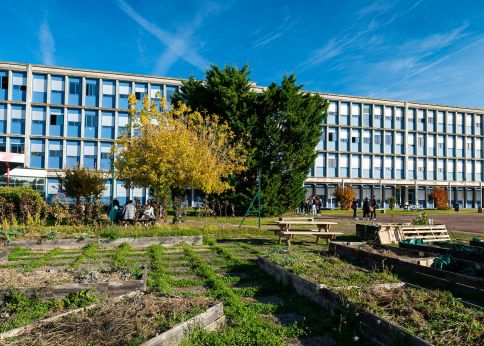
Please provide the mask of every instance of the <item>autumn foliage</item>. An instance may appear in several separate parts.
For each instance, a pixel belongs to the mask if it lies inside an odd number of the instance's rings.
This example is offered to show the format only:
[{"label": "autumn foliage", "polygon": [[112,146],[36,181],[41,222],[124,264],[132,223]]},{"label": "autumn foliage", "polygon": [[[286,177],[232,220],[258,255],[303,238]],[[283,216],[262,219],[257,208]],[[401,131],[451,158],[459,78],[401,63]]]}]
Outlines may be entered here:
[{"label": "autumn foliage", "polygon": [[333,194],[333,195],[339,203],[341,209],[346,210],[350,209],[352,202],[356,197],[356,193],[354,189],[352,187],[348,186],[344,187],[338,186],[335,190]]},{"label": "autumn foliage", "polygon": [[[126,131],[116,140],[114,150],[115,159],[114,164],[122,180],[128,185],[134,187],[149,187],[155,196],[159,197],[167,191],[171,192],[175,215],[179,205],[179,197],[183,190],[190,188],[197,189],[209,194],[213,193],[218,194],[231,188],[227,179],[231,174],[240,172],[244,169],[245,157],[242,144],[234,139],[234,134],[227,124],[220,122],[217,115],[202,114],[193,110],[181,103],[170,109],[163,99],[159,99],[160,106],[144,97],[142,110],[135,109],[136,99],[134,95],[130,95],[130,123]],[[176,214],[174,222],[178,221]]]},{"label": "autumn foliage", "polygon": [[431,193],[429,197],[434,200],[434,202],[436,206],[439,210],[446,210],[450,209],[450,207],[448,201],[447,189],[443,187],[433,187]]}]

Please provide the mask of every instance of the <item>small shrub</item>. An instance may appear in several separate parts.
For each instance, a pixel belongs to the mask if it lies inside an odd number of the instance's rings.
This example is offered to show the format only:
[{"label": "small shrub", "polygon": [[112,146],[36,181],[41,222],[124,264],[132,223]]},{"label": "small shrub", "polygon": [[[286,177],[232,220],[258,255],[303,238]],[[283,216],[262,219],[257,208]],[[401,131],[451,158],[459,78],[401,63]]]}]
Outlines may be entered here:
[{"label": "small shrub", "polygon": [[47,233],[42,236],[42,239],[45,240],[53,240],[59,238],[59,233],[53,230],[49,230]]},{"label": "small shrub", "polygon": [[412,221],[412,225],[429,225],[429,219],[425,212],[419,212],[418,216],[414,219]]},{"label": "small shrub", "polygon": [[433,187],[432,190],[431,195],[430,193],[429,197],[434,200],[436,207],[440,210],[449,210],[450,208],[448,201],[447,189],[444,187]]},{"label": "small shrub", "polygon": [[397,202],[397,198],[394,196],[392,196],[387,198],[387,201],[389,204],[390,209],[393,210],[395,207]]},{"label": "small shrub", "polygon": [[354,189],[352,187],[348,186],[344,187],[338,186],[335,190],[333,194],[333,195],[336,199],[340,205],[341,209],[345,210],[349,210],[351,206],[352,201],[356,198],[356,193]]}]

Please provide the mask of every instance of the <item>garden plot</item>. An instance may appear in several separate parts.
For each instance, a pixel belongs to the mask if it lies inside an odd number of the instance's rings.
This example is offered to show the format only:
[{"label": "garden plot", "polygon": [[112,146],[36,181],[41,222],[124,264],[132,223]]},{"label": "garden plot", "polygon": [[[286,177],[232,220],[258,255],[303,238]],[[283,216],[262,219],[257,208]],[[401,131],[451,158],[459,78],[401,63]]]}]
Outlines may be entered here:
[{"label": "garden plot", "polygon": [[43,323],[39,323],[31,328],[26,332],[12,338],[7,339],[6,345],[91,345],[113,345],[126,344],[137,345],[159,334],[167,331],[178,323],[183,322],[205,311],[214,304],[214,299],[206,297],[200,297],[188,299],[173,297],[168,297],[152,293],[139,293],[126,296],[121,299],[112,299],[103,301],[90,308],[69,314],[57,319]]},{"label": "garden plot", "polygon": [[29,295],[37,294],[41,297],[60,297],[70,292],[79,291],[83,289],[96,289],[98,293],[117,295],[144,287],[143,275],[147,260],[146,251],[134,249],[128,244],[122,244],[114,249],[106,249],[94,244],[89,244],[85,248],[77,250],[66,250],[56,249],[48,251],[36,251],[24,248],[13,248],[7,256],[7,261],[0,265],[0,293],[12,288],[19,290]]},{"label": "garden plot", "polygon": [[443,266],[437,268],[427,266],[433,262],[434,255],[418,251],[358,242],[351,243],[337,242],[330,243],[330,251],[352,263],[363,266],[369,269],[375,268],[386,268],[399,275],[406,280],[415,284],[425,286],[431,288],[438,288],[450,291],[458,297],[460,297],[479,305],[484,306],[484,280],[483,276],[484,270],[481,263],[449,258],[449,264],[447,267],[444,259],[439,259]]},{"label": "garden plot", "polygon": [[[397,278],[386,272],[365,272],[340,260],[321,257],[321,259],[291,252],[271,255],[259,259],[260,266],[279,281],[291,285],[296,291],[325,309],[345,320],[357,330],[368,342],[388,344],[397,338],[411,345],[425,345],[429,343],[443,345],[465,344],[470,345],[481,345],[484,340],[484,314],[481,309],[466,306],[446,292],[434,291],[394,284]],[[387,284],[380,284],[386,280]]]}]

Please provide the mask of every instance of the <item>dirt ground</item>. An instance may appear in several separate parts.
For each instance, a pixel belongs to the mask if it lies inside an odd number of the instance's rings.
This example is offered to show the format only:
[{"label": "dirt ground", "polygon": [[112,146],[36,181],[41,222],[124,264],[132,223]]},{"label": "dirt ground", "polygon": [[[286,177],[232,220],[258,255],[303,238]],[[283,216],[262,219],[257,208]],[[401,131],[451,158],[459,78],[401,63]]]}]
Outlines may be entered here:
[{"label": "dirt ground", "polygon": [[[448,230],[452,232],[465,233],[469,236],[475,235],[484,236],[484,214],[474,213],[467,213],[451,212],[444,214],[432,214],[432,211],[427,211],[426,213],[428,217],[433,219],[434,224],[445,224]],[[356,221],[352,219],[351,215],[345,216],[340,215],[336,216],[324,213],[324,210],[320,215],[326,219],[332,219],[339,224],[332,227],[332,230],[337,231],[342,231],[346,233],[354,232],[356,223],[370,223],[374,221],[362,221],[360,212],[358,216],[360,220]],[[377,213],[377,218],[376,222],[380,222],[399,223],[410,222],[417,216],[413,213],[405,214],[385,214]]]}]

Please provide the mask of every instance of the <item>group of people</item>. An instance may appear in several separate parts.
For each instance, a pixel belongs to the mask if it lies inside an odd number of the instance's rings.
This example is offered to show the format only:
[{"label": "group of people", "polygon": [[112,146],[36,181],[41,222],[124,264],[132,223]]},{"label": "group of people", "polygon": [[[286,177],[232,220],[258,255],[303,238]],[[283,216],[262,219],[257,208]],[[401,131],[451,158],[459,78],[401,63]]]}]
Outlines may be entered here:
[{"label": "group of people", "polygon": [[[372,199],[365,198],[362,206],[363,216],[363,220],[376,220],[376,209],[378,209],[378,205],[374,195],[370,198]],[[357,219],[357,211],[358,207],[356,199],[354,199],[352,203],[351,207],[353,211],[353,217],[356,221]]]},{"label": "group of people", "polygon": [[[137,220],[137,215],[136,208],[131,199],[127,201],[124,207],[122,207],[117,199],[113,199],[113,204],[109,212],[109,217],[111,221],[116,224],[119,224],[123,222],[133,223]],[[148,202],[144,207],[141,216],[140,220],[152,221],[156,219],[153,206],[151,202]]]},{"label": "group of people", "polygon": [[311,213],[313,215],[317,215],[321,210],[322,204],[322,200],[320,196],[316,195],[313,195],[308,198],[302,201],[301,206],[297,212],[301,214]]}]

